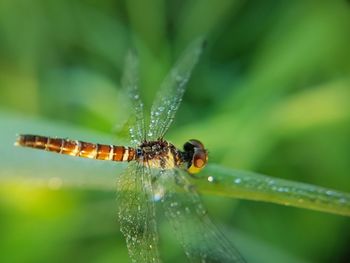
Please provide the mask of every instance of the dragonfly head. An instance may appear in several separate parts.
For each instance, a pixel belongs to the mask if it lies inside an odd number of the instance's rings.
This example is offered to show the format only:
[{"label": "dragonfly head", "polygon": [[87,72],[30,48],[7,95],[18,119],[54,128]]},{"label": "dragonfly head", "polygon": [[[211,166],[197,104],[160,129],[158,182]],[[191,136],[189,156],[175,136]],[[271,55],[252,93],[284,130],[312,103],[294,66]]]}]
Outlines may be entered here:
[{"label": "dragonfly head", "polygon": [[190,140],[184,144],[184,150],[187,157],[188,164],[187,171],[191,174],[195,174],[201,171],[207,163],[208,159],[208,155],[207,151],[204,147],[204,146],[200,141],[195,139]]}]

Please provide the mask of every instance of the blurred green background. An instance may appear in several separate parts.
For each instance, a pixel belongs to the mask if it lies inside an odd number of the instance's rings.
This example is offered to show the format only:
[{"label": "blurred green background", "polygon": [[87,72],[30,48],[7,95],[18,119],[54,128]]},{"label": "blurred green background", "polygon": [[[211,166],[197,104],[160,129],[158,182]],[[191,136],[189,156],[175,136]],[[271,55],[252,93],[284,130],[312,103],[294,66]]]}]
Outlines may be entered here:
[{"label": "blurred green background", "polygon": [[[122,165],[73,158],[13,147],[16,133],[31,133],[110,143],[121,143],[124,128],[128,117],[128,108],[120,83],[125,55],[129,47],[136,47],[140,58],[140,74],[141,92],[148,110],[163,78],[186,45],[199,35],[207,35],[208,45],[189,83],[187,92],[167,138],[180,147],[188,138],[198,138],[205,143],[210,153],[210,161],[230,167],[254,171],[286,179],[305,182],[350,192],[350,1],[237,1],[221,0],[163,1],[159,0],[143,1],[42,1],[0,0],[0,7],[0,234],[0,262],[129,262],[127,251],[116,218],[117,207],[113,185]],[[224,228],[248,262],[350,262],[350,227],[349,218],[277,205],[205,196],[204,201],[214,221]],[[161,253],[165,262],[182,262],[184,255],[165,220],[159,214],[159,224],[161,235]]]}]

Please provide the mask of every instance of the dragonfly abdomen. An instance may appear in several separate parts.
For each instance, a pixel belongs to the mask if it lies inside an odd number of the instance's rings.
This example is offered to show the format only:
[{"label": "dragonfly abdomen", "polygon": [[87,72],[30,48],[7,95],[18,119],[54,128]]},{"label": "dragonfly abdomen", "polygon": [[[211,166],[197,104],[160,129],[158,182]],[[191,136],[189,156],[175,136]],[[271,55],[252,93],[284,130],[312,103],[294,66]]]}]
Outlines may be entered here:
[{"label": "dragonfly abdomen", "polygon": [[100,144],[92,143],[76,140],[72,140],[61,138],[54,138],[45,136],[31,135],[21,135],[17,138],[16,145],[19,146],[28,147],[45,150],[49,151],[68,155],[81,157],[101,160],[118,161],[118,162],[125,161],[130,161],[135,159],[135,149],[131,147],[118,146],[112,145]]}]

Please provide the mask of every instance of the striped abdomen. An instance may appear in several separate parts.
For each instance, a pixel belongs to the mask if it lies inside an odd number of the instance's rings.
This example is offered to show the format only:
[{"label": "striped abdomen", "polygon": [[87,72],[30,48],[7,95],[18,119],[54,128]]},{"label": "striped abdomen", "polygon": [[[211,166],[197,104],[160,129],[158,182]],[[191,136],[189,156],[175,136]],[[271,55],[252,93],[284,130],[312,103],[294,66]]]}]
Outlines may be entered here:
[{"label": "striped abdomen", "polygon": [[135,149],[130,147],[90,143],[76,140],[72,140],[60,138],[52,138],[44,136],[30,135],[20,135],[17,139],[15,145],[20,146],[35,148],[63,154],[82,157],[96,159],[100,160],[119,161],[130,161],[135,159]]}]

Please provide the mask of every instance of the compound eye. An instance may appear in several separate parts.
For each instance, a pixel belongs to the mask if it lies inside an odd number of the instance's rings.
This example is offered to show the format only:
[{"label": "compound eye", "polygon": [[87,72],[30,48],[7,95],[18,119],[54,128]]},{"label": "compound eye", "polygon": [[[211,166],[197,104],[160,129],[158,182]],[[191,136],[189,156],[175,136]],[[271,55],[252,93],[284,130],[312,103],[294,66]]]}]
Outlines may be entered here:
[{"label": "compound eye", "polygon": [[193,151],[194,147],[194,145],[189,142],[191,141],[189,141],[185,143],[183,147],[186,152]]},{"label": "compound eye", "polygon": [[195,139],[192,139],[190,140],[184,144],[184,150],[187,151],[192,151],[196,148],[198,148],[204,150],[204,146],[200,141]]},{"label": "compound eye", "polygon": [[207,161],[207,156],[205,152],[203,151],[196,151],[193,156],[193,165],[197,168],[202,168],[206,165]]},{"label": "compound eye", "polygon": [[204,167],[207,163],[208,159],[208,156],[206,151],[201,149],[196,149],[193,155],[193,158],[190,167],[188,168],[188,172],[192,174],[194,174],[200,172]]},{"label": "compound eye", "polygon": [[189,143],[191,143],[195,148],[199,148],[204,150],[204,146],[200,141],[195,139],[191,139],[190,141],[189,139]]}]

